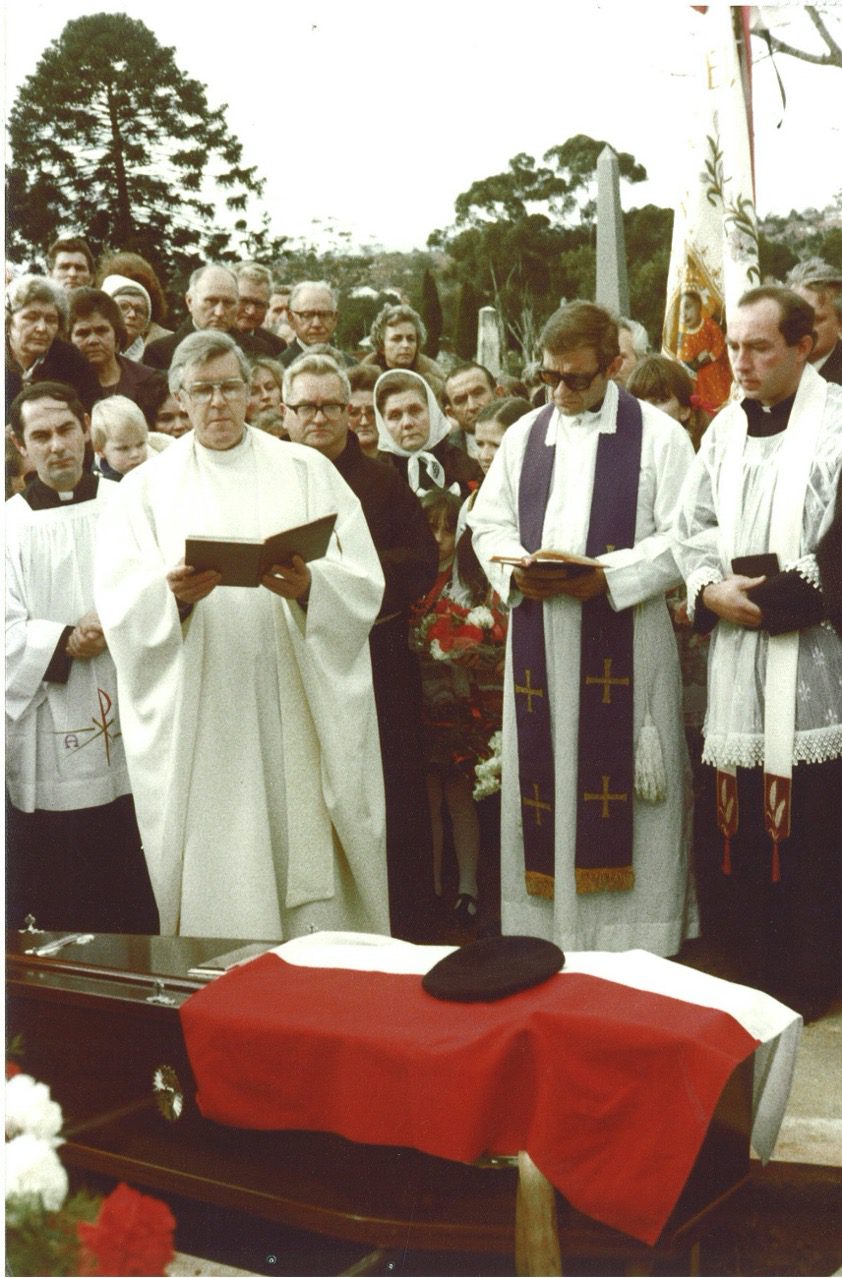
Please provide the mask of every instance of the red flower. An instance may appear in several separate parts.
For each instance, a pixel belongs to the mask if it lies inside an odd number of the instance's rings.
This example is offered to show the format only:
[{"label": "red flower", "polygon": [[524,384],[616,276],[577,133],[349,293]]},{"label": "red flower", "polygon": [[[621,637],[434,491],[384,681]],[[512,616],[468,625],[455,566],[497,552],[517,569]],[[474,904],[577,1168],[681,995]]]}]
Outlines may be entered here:
[{"label": "red flower", "polygon": [[458,651],[463,651],[471,648],[482,642],[484,636],[481,628],[477,626],[469,625],[459,628],[453,640],[453,647]]},{"label": "red flower", "polygon": [[141,1194],[125,1184],[120,1184],[103,1202],[95,1223],[81,1222],[76,1226],[81,1247],[80,1273],[88,1275],[163,1275],[174,1254],[173,1235],[176,1223],[168,1207],[157,1199]]},{"label": "red flower", "polygon": [[5,1076],[7,1080],[22,1072],[21,1067],[17,1063],[12,1060],[7,1060],[5,1068]]},{"label": "red flower", "polygon": [[435,639],[440,639],[446,636],[450,636],[451,630],[450,622],[447,617],[440,616],[431,624],[426,633],[427,640],[430,642]]}]

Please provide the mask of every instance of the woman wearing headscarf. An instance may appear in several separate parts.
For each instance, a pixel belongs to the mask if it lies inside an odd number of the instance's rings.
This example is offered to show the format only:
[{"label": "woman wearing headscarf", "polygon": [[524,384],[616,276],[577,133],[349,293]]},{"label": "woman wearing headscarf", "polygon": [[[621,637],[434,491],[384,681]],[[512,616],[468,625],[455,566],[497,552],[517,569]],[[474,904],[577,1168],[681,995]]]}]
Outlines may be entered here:
[{"label": "woman wearing headscarf", "polygon": [[[97,275],[97,287],[109,292],[105,282],[111,278],[126,279],[142,287],[149,300],[149,312],[143,333],[144,347],[151,342],[172,334],[173,329],[163,326],[167,316],[167,303],[163,288],[152,265],[141,255],[127,250],[119,250],[101,258]],[[130,356],[130,358],[142,358],[139,356]]]},{"label": "woman wearing headscarf", "polygon": [[483,473],[477,462],[447,440],[451,424],[438,404],[428,383],[416,372],[396,369],[385,373],[378,378],[374,391],[375,409],[380,449],[404,476],[413,492],[420,494],[435,488],[452,488],[464,497],[481,483]]},{"label": "woman wearing headscarf", "polygon": [[149,293],[142,284],[121,275],[109,275],[102,281],[101,290],[115,300],[120,309],[128,336],[128,343],[123,352],[126,358],[142,362],[151,316],[151,299]]}]

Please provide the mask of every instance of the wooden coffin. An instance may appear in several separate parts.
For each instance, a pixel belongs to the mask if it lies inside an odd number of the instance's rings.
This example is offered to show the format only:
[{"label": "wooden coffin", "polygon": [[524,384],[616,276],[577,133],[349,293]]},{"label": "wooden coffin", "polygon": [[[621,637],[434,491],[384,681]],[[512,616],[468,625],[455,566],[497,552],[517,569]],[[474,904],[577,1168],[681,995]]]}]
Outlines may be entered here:
[{"label": "wooden coffin", "polygon": [[[233,940],[100,935],[86,946],[70,946],[47,958],[24,953],[59,934],[7,933],[8,1033],[23,1036],[25,1071],[49,1084],[65,1115],[63,1159],[68,1166],[119,1179],[154,1192],[176,1194],[278,1223],[376,1247],[514,1253],[517,1168],[501,1159],[482,1166],[465,1166],[406,1149],[354,1144],[334,1135],[297,1132],[258,1132],[227,1128],[201,1118],[193,1100],[194,1084],[181,1033],[178,1008],[201,983],[187,975],[190,968],[244,943]],[[752,1065],[750,1058],[734,1072],[724,1091],[692,1173],[656,1250],[692,1242],[708,1214],[746,1180],[749,1171]],[[652,1254],[649,1248],[583,1216],[557,1195],[559,1233],[566,1249],[617,1255]]]}]

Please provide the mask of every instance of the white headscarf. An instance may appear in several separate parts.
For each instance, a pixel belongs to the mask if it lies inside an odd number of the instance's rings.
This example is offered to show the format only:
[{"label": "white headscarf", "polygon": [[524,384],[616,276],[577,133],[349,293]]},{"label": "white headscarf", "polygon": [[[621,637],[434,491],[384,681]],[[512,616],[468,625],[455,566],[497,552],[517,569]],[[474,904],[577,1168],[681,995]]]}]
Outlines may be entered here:
[{"label": "white headscarf", "polygon": [[[448,436],[453,427],[438,404],[431,388],[422,376],[409,370],[393,369],[381,374],[374,387],[375,416],[379,438],[379,447],[382,451],[408,458],[407,479],[410,486],[415,493],[425,490],[419,483],[421,465],[435,486],[445,487],[445,472],[441,462],[429,451]],[[427,439],[422,446],[414,450],[407,450],[394,441],[377,406],[378,396],[383,386],[398,375],[414,379],[426,397],[430,427]]]},{"label": "white headscarf", "polygon": [[[151,320],[152,312],[152,304],[149,292],[141,283],[121,275],[114,274],[108,276],[102,281],[101,290],[113,298],[119,294],[132,292],[138,294],[144,298],[147,308],[147,329]],[[136,360],[141,360],[145,345],[143,335],[138,335],[123,353],[126,357]]]}]

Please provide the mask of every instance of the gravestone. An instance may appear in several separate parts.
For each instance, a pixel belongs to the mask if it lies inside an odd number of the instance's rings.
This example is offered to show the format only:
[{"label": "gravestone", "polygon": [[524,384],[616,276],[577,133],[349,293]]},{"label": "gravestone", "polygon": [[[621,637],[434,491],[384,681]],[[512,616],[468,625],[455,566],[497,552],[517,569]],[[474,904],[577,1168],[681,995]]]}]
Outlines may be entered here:
[{"label": "gravestone", "polygon": [[477,362],[483,365],[496,377],[502,370],[501,347],[501,328],[499,318],[496,310],[492,305],[479,308],[478,320]]}]

